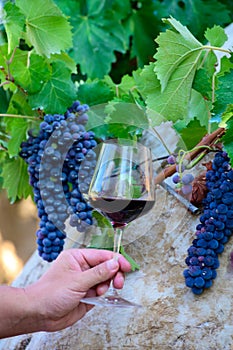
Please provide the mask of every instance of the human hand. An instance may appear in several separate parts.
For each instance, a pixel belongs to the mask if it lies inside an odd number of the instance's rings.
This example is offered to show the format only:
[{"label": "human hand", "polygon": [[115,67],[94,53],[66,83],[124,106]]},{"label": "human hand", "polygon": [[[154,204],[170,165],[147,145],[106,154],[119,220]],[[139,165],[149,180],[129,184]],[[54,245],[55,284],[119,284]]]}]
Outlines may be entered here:
[{"label": "human hand", "polygon": [[119,255],[118,261],[113,260],[114,253],[106,250],[88,249],[70,249],[62,252],[49,269],[36,283],[25,288],[26,293],[37,317],[37,320],[40,330],[55,331],[62,329],[71,325],[84,316],[93,306],[80,302],[83,297],[87,297],[104,294],[107,291],[111,278],[114,277],[114,286],[118,289],[122,289],[124,282],[124,273],[129,272],[131,268],[129,263],[123,256]]}]

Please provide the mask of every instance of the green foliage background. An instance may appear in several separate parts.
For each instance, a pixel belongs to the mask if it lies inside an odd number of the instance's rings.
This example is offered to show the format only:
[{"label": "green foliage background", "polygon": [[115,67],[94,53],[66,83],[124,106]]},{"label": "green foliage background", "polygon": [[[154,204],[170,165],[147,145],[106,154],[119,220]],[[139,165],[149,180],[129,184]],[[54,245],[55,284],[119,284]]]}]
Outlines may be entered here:
[{"label": "green foliage background", "polygon": [[[233,14],[233,5],[232,1],[203,0],[165,1],[147,0],[136,1],[123,0],[53,0],[16,0],[0,2],[0,158],[1,184],[7,191],[11,202],[31,194],[27,174],[26,167],[18,155],[20,144],[26,137],[28,130],[37,128],[45,113],[62,113],[77,99],[92,106],[105,103],[109,104],[109,111],[104,127],[95,130],[98,137],[138,135],[140,131],[128,125],[121,128],[113,122],[117,119],[117,102],[134,103],[136,108],[144,107],[146,111],[146,117],[141,121],[143,126],[153,127],[166,120],[172,121],[174,127],[186,142],[187,148],[192,148],[204,134],[209,133],[220,125],[227,128],[224,145],[233,160],[232,123],[233,92],[231,88],[233,75],[231,54],[222,58],[219,72],[216,71],[217,58],[215,54],[227,39],[222,28],[231,23]],[[95,120],[90,119],[90,128],[95,128]],[[131,118],[124,114],[122,118]]]}]

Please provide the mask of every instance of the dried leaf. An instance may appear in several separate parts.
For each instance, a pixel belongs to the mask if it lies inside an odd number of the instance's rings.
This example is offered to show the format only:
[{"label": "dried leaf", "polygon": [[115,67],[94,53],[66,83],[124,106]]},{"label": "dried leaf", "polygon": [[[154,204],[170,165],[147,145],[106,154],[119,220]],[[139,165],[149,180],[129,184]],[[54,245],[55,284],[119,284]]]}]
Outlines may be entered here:
[{"label": "dried leaf", "polygon": [[[194,179],[193,183],[193,187],[191,199],[191,203],[197,206],[199,206],[201,205],[203,200],[206,196],[207,192],[206,181],[206,171],[204,171]],[[205,165],[209,167],[211,165],[208,163]],[[212,164],[211,161],[210,163]]]}]

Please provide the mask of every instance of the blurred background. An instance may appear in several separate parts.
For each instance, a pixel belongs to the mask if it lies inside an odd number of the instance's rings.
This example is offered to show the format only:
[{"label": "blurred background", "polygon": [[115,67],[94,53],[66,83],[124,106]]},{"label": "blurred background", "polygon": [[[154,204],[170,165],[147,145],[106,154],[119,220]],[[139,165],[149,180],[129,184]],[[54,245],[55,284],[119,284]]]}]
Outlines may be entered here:
[{"label": "blurred background", "polygon": [[37,214],[35,205],[31,199],[17,201],[15,204],[10,204],[7,198],[5,191],[0,191],[0,284],[9,284],[16,278],[21,271],[25,263],[30,257],[36,249],[36,238],[35,233],[37,228],[38,222]]}]

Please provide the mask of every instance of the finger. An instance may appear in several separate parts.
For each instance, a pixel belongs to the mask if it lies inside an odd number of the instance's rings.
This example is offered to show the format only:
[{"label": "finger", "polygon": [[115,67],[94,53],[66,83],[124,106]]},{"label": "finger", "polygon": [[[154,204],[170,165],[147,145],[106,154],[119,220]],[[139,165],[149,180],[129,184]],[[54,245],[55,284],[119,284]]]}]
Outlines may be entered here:
[{"label": "finger", "polygon": [[113,284],[116,289],[122,289],[124,284],[125,278],[124,279],[124,274],[120,271],[119,270],[114,278],[113,283]]},{"label": "finger", "polygon": [[[122,289],[124,284],[124,279],[125,281],[124,274],[122,272],[118,271],[115,277],[114,276],[113,284],[116,289]],[[98,295],[102,295],[106,293],[108,289],[110,284],[110,280],[99,284],[96,288],[96,292]]]},{"label": "finger", "polygon": [[101,283],[96,287],[96,291],[97,295],[100,295],[98,296],[105,294],[109,288],[110,283],[110,279],[109,281]]},{"label": "finger", "polygon": [[91,288],[100,283],[107,281],[113,277],[119,269],[119,265],[117,261],[113,259],[111,259],[92,268],[83,272],[82,274],[78,275],[77,276],[77,281],[76,279],[77,286],[77,290],[78,288],[80,292],[80,288],[81,286],[83,292],[87,291]]},{"label": "finger", "polygon": [[78,250],[76,250],[78,262],[79,261],[80,255],[89,266],[89,267],[93,267],[113,258],[113,253],[112,251],[97,249],[77,249]]},{"label": "finger", "polygon": [[[81,263],[80,259],[84,261],[89,267],[93,267],[113,258],[116,254],[111,251],[99,249],[73,249],[73,252],[74,256],[78,262],[79,263]],[[119,266],[120,264],[120,269],[125,272],[129,272],[131,268],[130,264],[123,256],[119,254],[118,256]]]},{"label": "finger", "polygon": [[126,273],[126,272],[130,272],[131,270],[131,265],[127,259],[125,258],[120,254],[119,254],[118,258],[118,262],[120,266],[120,270]]}]

